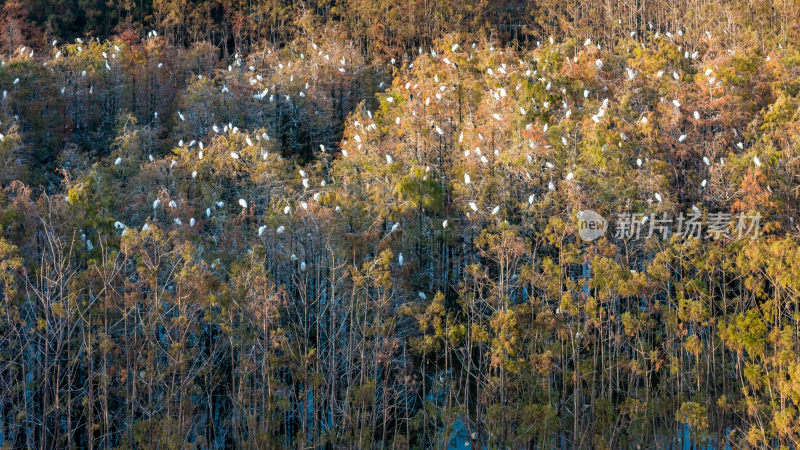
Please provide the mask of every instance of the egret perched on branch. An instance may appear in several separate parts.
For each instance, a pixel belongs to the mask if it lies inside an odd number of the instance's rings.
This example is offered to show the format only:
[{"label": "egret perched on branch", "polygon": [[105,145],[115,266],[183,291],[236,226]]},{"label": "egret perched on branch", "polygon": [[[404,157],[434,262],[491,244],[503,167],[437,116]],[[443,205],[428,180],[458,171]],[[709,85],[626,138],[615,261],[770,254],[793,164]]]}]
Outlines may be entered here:
[{"label": "egret perched on branch", "polygon": [[662,196],[661,197],[660,193],[656,192],[654,195],[655,199],[660,203],[664,202],[663,201]]},{"label": "egret perched on branch", "polygon": [[240,199],[239,198],[238,203],[243,209],[246,209],[248,206],[248,204],[246,200],[244,199]]},{"label": "egret perched on branch", "polygon": [[465,173],[464,176],[464,180],[465,184],[469,185],[471,183],[471,179],[469,174]]},{"label": "egret perched on branch", "polygon": [[285,226],[281,225],[276,229],[276,233],[278,234],[282,234],[285,230]]},{"label": "egret perched on branch", "polygon": [[753,159],[753,161],[757,167],[760,167],[762,164],[758,156],[754,156]]},{"label": "egret perched on branch", "polygon": [[500,206],[498,204],[491,212],[492,215],[494,215],[498,214],[500,210]]}]

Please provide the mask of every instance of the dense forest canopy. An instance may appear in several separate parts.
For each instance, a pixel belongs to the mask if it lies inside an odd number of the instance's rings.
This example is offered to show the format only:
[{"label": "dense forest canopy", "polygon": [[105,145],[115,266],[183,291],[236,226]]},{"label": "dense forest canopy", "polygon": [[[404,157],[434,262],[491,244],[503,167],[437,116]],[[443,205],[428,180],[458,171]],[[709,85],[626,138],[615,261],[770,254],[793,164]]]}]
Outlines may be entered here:
[{"label": "dense forest canopy", "polygon": [[[4,447],[277,448],[610,448],[686,446],[797,448],[800,437],[800,1],[466,1],[137,1],[7,0],[0,21],[0,442]],[[605,218],[603,232],[586,237],[588,216]]]}]

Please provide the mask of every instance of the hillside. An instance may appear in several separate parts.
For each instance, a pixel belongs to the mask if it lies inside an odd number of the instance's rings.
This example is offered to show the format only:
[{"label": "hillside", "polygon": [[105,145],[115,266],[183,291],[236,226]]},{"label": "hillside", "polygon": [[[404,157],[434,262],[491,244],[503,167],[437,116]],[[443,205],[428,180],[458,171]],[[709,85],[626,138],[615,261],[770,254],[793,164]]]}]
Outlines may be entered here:
[{"label": "hillside", "polygon": [[800,444],[800,59],[797,1],[764,9],[748,3],[706,4],[690,11],[656,3],[632,12],[619,3],[602,20],[588,19],[603,6],[587,2],[546,5],[468,2],[446,9],[381,2],[319,2],[248,9],[238,4],[159,2],[111,7],[81,3],[75,16],[42,15],[40,2],[5,2],[0,77],[0,442],[10,448],[227,448],[535,448],[796,447]]}]

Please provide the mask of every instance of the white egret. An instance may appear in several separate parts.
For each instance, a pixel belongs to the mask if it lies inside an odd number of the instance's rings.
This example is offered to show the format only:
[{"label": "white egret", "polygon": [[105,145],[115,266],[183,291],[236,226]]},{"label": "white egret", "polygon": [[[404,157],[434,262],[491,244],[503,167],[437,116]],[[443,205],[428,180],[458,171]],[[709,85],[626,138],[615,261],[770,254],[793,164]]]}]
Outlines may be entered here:
[{"label": "white egret", "polygon": [[246,200],[244,199],[240,199],[239,198],[238,203],[242,208],[246,209],[248,206],[248,204]]},{"label": "white egret", "polygon": [[498,214],[500,210],[500,206],[498,204],[491,212],[492,215],[494,215]]}]

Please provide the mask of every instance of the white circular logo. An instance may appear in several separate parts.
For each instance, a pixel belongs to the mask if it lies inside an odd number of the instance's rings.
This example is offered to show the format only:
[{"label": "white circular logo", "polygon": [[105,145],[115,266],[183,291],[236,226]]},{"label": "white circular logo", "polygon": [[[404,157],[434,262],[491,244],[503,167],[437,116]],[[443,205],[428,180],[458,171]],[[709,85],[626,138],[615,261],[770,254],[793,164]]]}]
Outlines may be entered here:
[{"label": "white circular logo", "polygon": [[589,242],[594,240],[604,235],[607,230],[608,225],[605,219],[599,214],[591,210],[585,210],[578,212],[578,220],[579,234],[582,240]]}]

